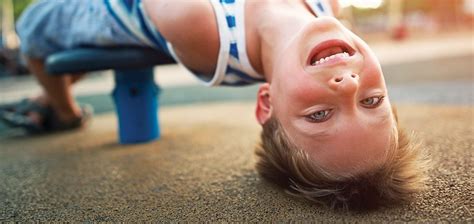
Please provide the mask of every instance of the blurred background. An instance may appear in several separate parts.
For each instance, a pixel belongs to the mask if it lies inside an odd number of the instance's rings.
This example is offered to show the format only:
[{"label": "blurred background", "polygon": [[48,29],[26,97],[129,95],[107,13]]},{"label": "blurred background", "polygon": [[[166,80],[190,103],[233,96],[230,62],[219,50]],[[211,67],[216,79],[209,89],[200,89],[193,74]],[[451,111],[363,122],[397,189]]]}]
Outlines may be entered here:
[{"label": "blurred background", "polygon": [[[400,41],[411,38],[427,38],[442,34],[457,32],[467,32],[467,35],[471,35],[474,19],[474,0],[339,0],[342,7],[341,19],[355,32],[360,35],[368,42],[393,40]],[[14,23],[21,13],[33,0],[0,0],[1,4],[0,17],[0,31],[1,35],[0,40],[0,77],[23,75],[27,74],[27,70],[20,65],[17,51],[19,44],[15,31]]]},{"label": "blurred background", "polygon": [[[474,19],[474,0],[340,0],[342,8],[340,18],[343,23],[368,42],[380,60],[388,83],[391,89],[392,99],[401,102],[456,103],[473,105]],[[33,0],[0,0],[0,105],[33,95],[41,90],[22,63],[18,52],[19,42],[15,32],[15,21],[21,13]],[[256,87],[234,88],[204,88],[179,65],[156,67],[156,79],[163,89],[167,89],[161,97],[163,104],[199,103],[206,101],[233,100],[254,100]],[[113,87],[113,77],[110,70],[89,75],[86,80],[78,84],[75,90],[79,100],[94,104],[97,112],[114,110],[108,95]]]},{"label": "blurred background", "polygon": [[[419,38],[422,42],[424,38],[431,38],[437,35],[443,35],[449,33],[465,33],[465,35],[472,35],[474,19],[474,0],[339,0],[342,7],[342,12],[340,17],[348,27],[361,36],[370,43],[378,41],[401,41],[412,38]],[[20,43],[15,32],[15,20],[20,16],[22,11],[34,0],[0,0],[1,5],[0,14],[0,77],[23,75],[28,74],[27,70],[20,65],[17,51]]]},{"label": "blurred background", "polygon": [[474,18],[474,0],[339,0],[343,8],[341,17],[346,20],[351,28],[357,33],[365,37],[368,41],[387,38],[394,40],[403,40],[407,38],[420,36],[425,37],[449,32],[472,31]]}]

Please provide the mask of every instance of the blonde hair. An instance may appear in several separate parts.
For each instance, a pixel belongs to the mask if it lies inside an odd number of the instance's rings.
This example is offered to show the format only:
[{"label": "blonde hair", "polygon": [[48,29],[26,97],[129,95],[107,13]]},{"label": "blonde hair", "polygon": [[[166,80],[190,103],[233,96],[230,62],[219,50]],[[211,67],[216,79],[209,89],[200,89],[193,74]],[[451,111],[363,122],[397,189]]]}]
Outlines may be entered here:
[{"label": "blonde hair", "polygon": [[[394,125],[391,136],[391,141],[388,160],[376,169],[349,177],[345,177],[330,173],[311,160],[306,152],[297,148],[289,140],[277,119],[272,117],[264,124],[261,134],[261,142],[255,151],[258,158],[256,169],[264,178],[285,188],[290,194],[308,199],[314,202],[324,204],[334,208],[352,209],[354,210],[375,208],[386,203],[394,203],[408,201],[412,198],[413,193],[419,192],[425,187],[424,183],[427,178],[426,173],[430,166],[428,158],[420,145],[412,142],[402,129]],[[396,110],[394,116],[396,120]]]}]

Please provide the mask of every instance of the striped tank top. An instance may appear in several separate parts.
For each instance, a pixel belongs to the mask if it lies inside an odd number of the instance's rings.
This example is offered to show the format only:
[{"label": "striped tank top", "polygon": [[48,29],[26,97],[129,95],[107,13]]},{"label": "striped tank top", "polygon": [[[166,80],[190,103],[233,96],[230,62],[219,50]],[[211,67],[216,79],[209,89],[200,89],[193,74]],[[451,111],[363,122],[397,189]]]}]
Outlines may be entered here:
[{"label": "striped tank top", "polygon": [[[215,72],[212,76],[201,74],[195,71],[190,71],[196,76],[205,84],[209,86],[225,85],[228,86],[239,86],[252,84],[265,81],[263,75],[256,72],[250,63],[246,50],[244,15],[244,10],[245,0],[210,0],[215,13],[218,26],[220,45],[218,59]],[[145,11],[141,0],[104,0],[109,11],[121,26],[141,41],[145,45],[154,48],[163,52],[174,58],[178,62],[180,61],[174,52],[172,46],[158,31]],[[332,10],[327,0],[306,0],[306,3],[317,16],[333,16]]]}]

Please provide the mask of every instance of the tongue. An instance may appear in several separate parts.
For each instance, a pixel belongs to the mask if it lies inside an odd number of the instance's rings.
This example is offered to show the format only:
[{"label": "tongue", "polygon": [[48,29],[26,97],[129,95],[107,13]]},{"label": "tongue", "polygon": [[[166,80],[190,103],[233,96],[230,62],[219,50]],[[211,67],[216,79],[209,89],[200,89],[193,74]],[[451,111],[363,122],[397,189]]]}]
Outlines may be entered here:
[{"label": "tongue", "polygon": [[340,53],[342,53],[344,52],[342,48],[340,47],[331,47],[324,50],[323,50],[317,54],[314,61],[318,61],[323,58]]}]

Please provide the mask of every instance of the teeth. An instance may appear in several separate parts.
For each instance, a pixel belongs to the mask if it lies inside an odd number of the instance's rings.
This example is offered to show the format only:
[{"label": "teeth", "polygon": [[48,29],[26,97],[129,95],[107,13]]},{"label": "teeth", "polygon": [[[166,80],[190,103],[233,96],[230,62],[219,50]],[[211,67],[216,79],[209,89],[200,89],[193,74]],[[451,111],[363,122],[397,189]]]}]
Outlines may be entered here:
[{"label": "teeth", "polygon": [[344,58],[351,56],[348,54],[350,53],[344,52],[342,53],[340,53],[333,55],[323,58],[322,58],[318,61],[313,62],[312,64],[313,66],[316,65],[324,63],[328,61],[337,57]]}]

